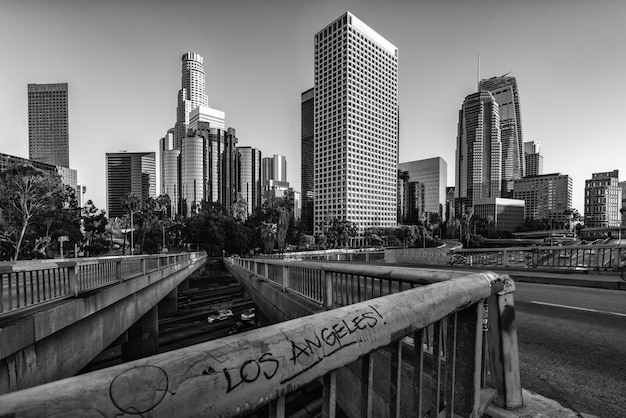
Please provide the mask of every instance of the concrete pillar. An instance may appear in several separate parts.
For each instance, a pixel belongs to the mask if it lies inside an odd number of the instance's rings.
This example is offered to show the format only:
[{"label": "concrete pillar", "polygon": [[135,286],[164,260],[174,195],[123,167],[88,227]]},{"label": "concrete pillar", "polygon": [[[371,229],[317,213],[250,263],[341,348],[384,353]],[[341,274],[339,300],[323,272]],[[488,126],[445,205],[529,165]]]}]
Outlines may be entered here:
[{"label": "concrete pillar", "polygon": [[169,314],[173,312],[178,312],[178,288],[176,288],[158,303],[158,312],[159,318]]},{"label": "concrete pillar", "polygon": [[128,330],[128,341],[121,344],[121,356],[122,362],[126,362],[158,354],[158,307],[156,306],[151,309],[140,319],[132,325]]}]

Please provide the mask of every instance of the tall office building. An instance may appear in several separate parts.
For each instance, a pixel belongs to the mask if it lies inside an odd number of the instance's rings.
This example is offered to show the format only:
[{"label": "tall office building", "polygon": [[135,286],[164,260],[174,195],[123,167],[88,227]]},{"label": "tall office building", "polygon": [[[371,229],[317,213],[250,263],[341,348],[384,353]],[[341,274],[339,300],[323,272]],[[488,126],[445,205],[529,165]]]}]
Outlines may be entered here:
[{"label": "tall office building", "polygon": [[494,77],[487,79],[481,80],[479,84],[479,90],[487,90],[491,92],[499,107],[501,132],[502,154],[502,188],[501,193],[502,197],[512,197],[513,185],[514,180],[524,177],[524,154],[519,96],[517,83],[515,77],[505,75],[498,77]]},{"label": "tall office building", "polygon": [[425,206],[425,184],[418,181],[411,181],[409,172],[399,168],[398,173],[397,202],[397,215],[398,223],[408,225],[415,225],[422,221],[422,217],[426,215]]},{"label": "tall office building", "polygon": [[203,57],[196,53],[189,52],[182,55],[182,86],[178,93],[177,118],[175,126],[175,134],[174,138],[175,142],[175,148],[180,150],[182,138],[186,136],[190,113],[199,106],[203,106],[208,107],[208,99],[205,89],[205,73],[203,65]]},{"label": "tall office building", "polygon": [[255,209],[261,205],[261,195],[262,191],[261,182],[261,166],[262,154],[260,150],[256,148],[247,146],[249,147],[236,147],[236,190],[247,203],[247,210],[248,216],[252,214]]},{"label": "tall office building", "polygon": [[619,185],[619,170],[614,170],[610,172],[593,173],[592,178],[585,181],[585,199],[584,208],[585,226],[589,228],[595,228],[618,227],[621,225],[621,215],[619,211],[622,201],[622,191]]},{"label": "tall office building", "polygon": [[180,196],[179,169],[181,149],[174,149],[174,129],[170,129],[164,137],[160,139],[160,188],[161,186],[160,194],[169,196],[171,206],[169,212],[173,218],[176,213],[180,212],[179,205]]},{"label": "tall office building", "polygon": [[228,211],[236,197],[235,148],[237,141],[235,128],[226,128],[225,112],[209,107],[205,87],[205,75],[202,56],[196,53],[189,52],[182,55],[182,67],[181,88],[178,93],[176,124],[161,141],[161,175],[162,193],[168,193],[172,202],[173,214],[185,214],[190,217],[193,208],[197,208],[203,200],[219,203]]},{"label": "tall office building", "polygon": [[502,173],[502,147],[500,137],[500,124],[499,107],[490,91],[483,90],[469,95],[465,99],[459,114],[457,141],[455,179],[455,210],[457,214],[463,213],[463,206],[473,206],[476,199],[495,198],[501,196]]},{"label": "tall office building", "polygon": [[531,141],[527,142],[524,142],[525,173],[525,177],[537,176],[543,174],[543,156],[541,153],[541,144],[536,141]]},{"label": "tall office building", "polygon": [[543,175],[529,176],[514,181],[513,199],[525,200],[525,219],[529,218],[539,220],[548,219],[554,222],[556,227],[562,226],[565,222],[569,220],[569,215],[565,212],[572,208],[573,184],[573,179],[569,176],[558,173]]},{"label": "tall office building", "polygon": [[149,197],[156,197],[156,164],[154,152],[124,152],[120,153],[106,153],[106,202],[107,214],[109,218],[121,217],[125,215],[126,211],[122,204],[122,200],[125,195],[130,193],[140,198],[141,201]]},{"label": "tall office building", "polygon": [[57,166],[69,167],[69,137],[68,114],[68,83],[58,83],[56,84],[28,84],[28,116],[29,138],[29,159]]},{"label": "tall office building", "polygon": [[285,156],[274,154],[273,157],[266,157],[262,159],[262,185],[264,188],[269,185],[270,180],[282,182],[287,182],[287,165]]},{"label": "tall office building", "polygon": [[314,88],[311,88],[301,94],[301,195],[302,205],[301,216],[305,230],[309,234],[313,233],[313,210],[314,188],[314,165],[313,161],[314,157]]},{"label": "tall office building", "polygon": [[427,159],[401,163],[398,166],[398,170],[408,173],[408,182],[418,182],[424,186],[424,203],[420,210],[427,213],[432,217],[437,214],[443,222],[444,210],[446,199],[447,173],[447,163],[441,157],[435,157]]},{"label": "tall office building", "polygon": [[314,48],[314,232],[320,234],[323,221],[330,216],[354,222],[360,232],[369,227],[389,227],[397,225],[397,211],[398,109],[398,51],[396,47],[351,13],[347,12],[315,34]]}]

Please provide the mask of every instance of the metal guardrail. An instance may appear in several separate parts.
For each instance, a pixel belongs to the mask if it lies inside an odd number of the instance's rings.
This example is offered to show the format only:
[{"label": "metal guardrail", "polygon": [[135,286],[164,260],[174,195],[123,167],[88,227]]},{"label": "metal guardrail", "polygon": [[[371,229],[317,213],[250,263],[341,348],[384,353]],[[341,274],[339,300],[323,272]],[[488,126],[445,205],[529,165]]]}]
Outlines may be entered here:
[{"label": "metal guardrail", "polygon": [[[462,272],[357,264],[238,258],[229,261],[233,265],[268,283],[282,287],[283,291],[292,292],[319,304],[326,309],[336,309],[403,292],[426,291],[438,283],[457,283],[460,279],[487,277],[495,283],[504,283],[504,287],[479,301],[467,302],[461,312],[451,310],[444,318],[430,322],[418,331],[413,325],[408,343],[419,360],[419,366],[413,365],[413,370],[419,370],[420,388],[414,409],[421,418],[423,411],[428,411],[432,417],[445,410],[464,416],[479,416],[493,397],[495,405],[513,408],[522,404],[516,328],[514,319],[513,282],[506,276],[498,276],[493,273],[481,273],[477,276]],[[390,347],[392,359],[402,350],[398,344]],[[391,398],[400,396],[400,388],[394,386]],[[465,406],[458,409],[453,406],[456,401]],[[480,373],[480,380],[471,380],[477,377],[471,373]],[[344,324],[349,331],[350,321]],[[371,396],[362,402],[371,402]],[[464,399],[456,399],[457,395]]]},{"label": "metal guardrail", "polygon": [[317,251],[287,252],[288,253],[257,256],[250,257],[252,258],[277,259],[281,260],[286,259],[309,260],[342,261],[349,261],[366,262],[384,260],[385,256],[385,252],[380,250],[321,250]]},{"label": "metal guardrail", "polygon": [[518,247],[491,249],[463,249],[451,251],[452,259],[451,263],[455,265],[461,265],[495,267],[548,268],[562,268],[586,270],[620,270],[626,266],[626,249],[612,245],[576,245],[572,246],[528,247]]},{"label": "metal guardrail", "polygon": [[[186,416],[244,416],[267,405],[273,418],[285,415],[285,395],[321,378],[323,382],[323,416],[334,417],[338,392],[337,381],[347,365],[357,372],[360,398],[354,416],[399,416],[409,410],[413,416],[480,416],[492,396],[510,407],[522,404],[516,353],[513,349],[517,347],[512,301],[513,283],[506,277],[487,272],[467,274],[451,272],[447,278],[442,274],[425,286],[356,303],[328,311],[185,348],[68,379],[5,395],[0,398],[0,416],[87,416],[148,415],[153,417]],[[262,264],[282,267],[287,274],[282,283],[289,286],[293,266],[323,271],[326,302],[333,306],[336,284],[328,275],[348,274],[348,266],[330,263],[307,266],[297,262],[235,259],[229,261],[234,268],[263,280],[267,279],[254,273]],[[389,380],[387,386],[389,401],[385,411],[380,411],[381,402],[374,402],[374,392],[380,384],[374,377],[374,370],[388,366]],[[428,272],[414,269],[399,269],[394,278],[423,284],[430,282]],[[483,322],[487,311],[488,327]],[[329,269],[330,264],[339,268]]]},{"label": "metal guardrail", "polygon": [[54,260],[42,260],[7,262],[0,262],[0,314],[14,311],[50,301],[67,297],[76,296],[81,293],[126,280],[184,262],[197,257],[197,253],[182,253],[176,254],[141,255],[135,256],[107,257]]}]

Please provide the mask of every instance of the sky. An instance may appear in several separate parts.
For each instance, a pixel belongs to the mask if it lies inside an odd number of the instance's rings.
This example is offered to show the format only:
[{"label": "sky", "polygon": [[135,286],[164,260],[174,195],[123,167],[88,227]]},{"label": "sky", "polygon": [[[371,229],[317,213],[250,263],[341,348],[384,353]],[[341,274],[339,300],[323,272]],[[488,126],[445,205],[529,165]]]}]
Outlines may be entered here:
[{"label": "sky", "polygon": [[266,156],[281,154],[287,156],[287,180],[300,191],[300,93],[313,86],[313,36],[348,9],[399,49],[400,162],[441,156],[447,163],[448,186],[453,186],[458,113],[464,98],[477,90],[479,53],[481,79],[511,73],[518,81],[524,141],[539,141],[543,148],[545,174],[558,172],[572,176],[574,184],[573,206],[583,212],[584,182],[594,173],[620,169],[620,180],[626,180],[626,140],[621,122],[626,119],[626,3],[622,0],[527,0],[523,1],[481,0],[316,0],[178,0],[106,0],[0,0],[0,152],[28,158],[27,83],[69,83],[70,167],[78,171],[78,182],[87,185],[86,197],[105,210],[105,153],[126,150],[130,152],[158,151],[158,140],[174,125],[178,91],[181,87],[181,54],[190,51],[203,55],[209,106],[226,112],[226,125],[236,129],[240,146],[255,146]]}]

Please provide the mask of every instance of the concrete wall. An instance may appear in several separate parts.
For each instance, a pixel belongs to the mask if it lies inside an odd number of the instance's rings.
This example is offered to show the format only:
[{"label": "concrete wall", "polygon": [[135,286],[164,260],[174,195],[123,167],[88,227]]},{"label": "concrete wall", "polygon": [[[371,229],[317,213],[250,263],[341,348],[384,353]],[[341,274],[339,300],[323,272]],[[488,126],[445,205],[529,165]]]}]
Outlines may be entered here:
[{"label": "concrete wall", "polygon": [[204,263],[205,257],[155,272],[73,298],[50,303],[34,312],[14,319],[0,329],[0,394],[14,391],[73,376],[145,314]]}]

